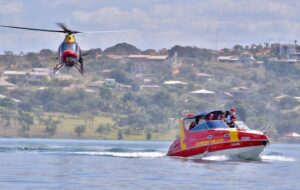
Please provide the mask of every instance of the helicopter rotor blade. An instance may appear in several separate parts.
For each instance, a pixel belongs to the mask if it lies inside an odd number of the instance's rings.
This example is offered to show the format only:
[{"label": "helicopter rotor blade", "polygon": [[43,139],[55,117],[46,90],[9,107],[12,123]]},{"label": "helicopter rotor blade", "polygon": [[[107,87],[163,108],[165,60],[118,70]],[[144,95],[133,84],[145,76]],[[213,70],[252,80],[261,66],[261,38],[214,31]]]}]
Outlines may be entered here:
[{"label": "helicopter rotor blade", "polygon": [[73,34],[82,33],[87,34],[104,33],[117,33],[132,32],[136,30],[109,30],[91,31],[86,31],[80,32],[82,31],[71,30],[63,23],[57,23],[57,25],[63,30],[54,30],[44,29],[36,28],[22,27],[6,25],[0,25],[0,27],[12,28],[17,29],[29,30],[38,31],[51,32],[62,33]]},{"label": "helicopter rotor blade", "polygon": [[119,33],[128,32],[132,32],[136,30],[103,30],[101,31],[87,31],[77,32],[79,33],[88,34],[103,33]]},{"label": "helicopter rotor blade", "polygon": [[72,32],[72,30],[68,29],[66,25],[63,23],[57,23],[58,26],[62,29],[63,29],[64,32],[67,33],[71,34]]},{"label": "helicopter rotor blade", "polygon": [[66,33],[65,31],[59,30],[55,30],[41,29],[35,28],[21,27],[14,26],[4,25],[0,25],[0,27],[12,28],[19,29],[29,30],[38,31],[51,32]]},{"label": "helicopter rotor blade", "polygon": [[58,26],[63,29],[64,32],[70,34],[82,33],[83,32],[72,30],[71,30],[68,28],[67,27],[64,23],[57,23]]}]

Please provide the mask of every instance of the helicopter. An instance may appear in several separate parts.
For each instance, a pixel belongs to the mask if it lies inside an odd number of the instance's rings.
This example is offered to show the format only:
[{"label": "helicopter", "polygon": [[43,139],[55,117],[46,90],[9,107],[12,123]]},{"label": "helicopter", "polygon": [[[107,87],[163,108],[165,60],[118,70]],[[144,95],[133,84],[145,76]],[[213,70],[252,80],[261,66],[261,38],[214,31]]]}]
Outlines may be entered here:
[{"label": "helicopter", "polygon": [[66,34],[63,42],[59,45],[58,52],[58,63],[54,66],[53,71],[55,73],[61,68],[63,67],[70,68],[74,67],[79,71],[81,75],[83,75],[85,71],[84,72],[83,60],[83,56],[88,55],[84,53],[83,54],[78,44],[75,39],[75,35],[73,34],[84,33],[110,33],[121,32],[125,32],[134,31],[132,30],[121,30],[99,31],[89,31],[83,32],[69,29],[65,24],[61,23],[57,23],[57,25],[63,30],[54,30],[44,29],[34,28],[24,27],[14,26],[4,25],[0,25],[0,27],[28,30],[39,31],[47,32],[64,33]]}]

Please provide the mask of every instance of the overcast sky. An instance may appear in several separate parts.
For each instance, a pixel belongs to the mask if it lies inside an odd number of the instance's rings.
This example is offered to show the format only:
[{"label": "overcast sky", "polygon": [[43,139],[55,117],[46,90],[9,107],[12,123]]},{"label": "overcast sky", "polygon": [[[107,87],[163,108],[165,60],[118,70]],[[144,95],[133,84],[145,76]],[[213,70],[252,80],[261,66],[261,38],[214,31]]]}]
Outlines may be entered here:
[{"label": "overcast sky", "polygon": [[[52,29],[58,29],[55,23],[62,22],[74,30],[85,31],[131,29],[135,32],[106,34],[76,34],[77,40],[83,49],[96,48],[104,49],[121,42],[126,42],[132,44],[141,49],[154,49],[169,48],[177,44],[185,46],[187,45],[213,49],[227,47],[231,47],[236,44],[262,44],[269,42],[293,43],[295,39],[299,41],[300,31],[300,0],[284,0],[280,1],[274,0],[38,0],[0,0],[0,24]],[[0,28],[0,53],[4,51],[24,52],[37,51],[44,49],[57,50],[58,46],[64,38],[63,34],[17,30],[13,29]]]}]

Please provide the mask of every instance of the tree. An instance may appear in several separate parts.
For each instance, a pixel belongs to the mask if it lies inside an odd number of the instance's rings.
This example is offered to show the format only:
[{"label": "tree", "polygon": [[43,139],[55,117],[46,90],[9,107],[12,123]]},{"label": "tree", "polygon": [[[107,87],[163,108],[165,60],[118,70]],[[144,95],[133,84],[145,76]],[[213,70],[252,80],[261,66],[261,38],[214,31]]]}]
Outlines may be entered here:
[{"label": "tree", "polygon": [[11,114],[12,113],[7,110],[4,110],[0,109],[0,114],[1,120],[2,122],[4,127],[10,127],[11,125],[11,118],[13,118]]},{"label": "tree", "polygon": [[146,131],[146,140],[151,140],[152,136],[152,130],[149,128],[147,128]]},{"label": "tree", "polygon": [[100,93],[101,94],[99,94],[101,98],[107,100],[111,100],[112,98],[112,91],[108,88],[101,88]]},{"label": "tree", "polygon": [[150,123],[155,124],[157,124],[165,122],[167,118],[167,114],[165,113],[163,109],[162,109],[157,106],[153,105],[148,108],[150,109],[147,109],[147,115],[148,113],[150,117]]},{"label": "tree", "polygon": [[243,51],[243,46],[241,45],[236,45],[232,48],[237,52],[239,52]]},{"label": "tree", "polygon": [[32,106],[31,103],[27,102],[22,102],[18,104],[18,107],[23,111],[31,111],[32,110]]},{"label": "tree", "polygon": [[133,97],[132,93],[129,92],[129,93],[124,94],[122,100],[124,102],[133,101],[134,99],[134,95]]},{"label": "tree", "polygon": [[48,49],[43,49],[41,50],[40,51],[40,55],[45,57],[49,57],[55,54],[50,50]]},{"label": "tree", "polygon": [[97,133],[102,134],[106,134],[110,132],[111,130],[111,125],[107,124],[107,125],[100,124],[95,131]]},{"label": "tree", "polygon": [[165,91],[162,91],[158,92],[155,96],[154,94],[153,101],[153,102],[161,107],[169,106],[171,105],[173,101],[170,95],[170,94]]},{"label": "tree", "polygon": [[121,129],[118,130],[117,138],[118,140],[122,140],[123,138],[123,133]]},{"label": "tree", "polygon": [[53,120],[51,116],[50,116],[45,120],[44,121],[44,125],[46,126],[45,128],[45,132],[49,134],[51,136],[55,135],[57,130],[57,128],[60,122],[56,120]]},{"label": "tree", "polygon": [[12,99],[8,98],[2,98],[4,99],[0,99],[0,105],[1,107],[5,107],[9,109],[15,109],[16,107],[16,101],[15,103]]},{"label": "tree", "polygon": [[112,47],[110,47],[106,49],[105,49],[103,53],[107,55],[110,54],[125,55],[136,54],[140,54],[141,50],[140,50],[134,46],[130,44],[126,43],[119,43]]},{"label": "tree", "polygon": [[33,125],[34,123],[33,115],[32,117],[30,114],[20,111],[19,114],[19,115],[18,119],[22,126],[22,129],[25,133],[25,131],[29,131],[30,129],[30,125]]},{"label": "tree", "polygon": [[149,119],[145,114],[141,113],[133,113],[128,115],[122,120],[125,121],[126,125],[127,125],[133,128],[136,135],[137,134],[142,133],[143,129],[149,124]]},{"label": "tree", "polygon": [[127,78],[127,76],[125,72],[124,71],[120,71],[118,70],[113,72],[112,73],[112,77],[115,78],[116,81],[120,83],[124,83],[127,84],[131,82],[131,80]]},{"label": "tree", "polygon": [[8,68],[12,68],[10,67],[16,63],[15,59],[14,61],[14,56],[13,52],[9,51],[4,51],[5,56],[4,54],[4,60],[8,67]]},{"label": "tree", "polygon": [[80,137],[82,133],[84,133],[86,128],[85,127],[84,125],[78,125],[75,129],[75,131],[79,137]]},{"label": "tree", "polygon": [[30,52],[25,55],[27,56],[25,56],[28,62],[31,63],[32,67],[41,67],[43,66],[40,62],[38,57],[37,54],[33,53],[34,52]]}]

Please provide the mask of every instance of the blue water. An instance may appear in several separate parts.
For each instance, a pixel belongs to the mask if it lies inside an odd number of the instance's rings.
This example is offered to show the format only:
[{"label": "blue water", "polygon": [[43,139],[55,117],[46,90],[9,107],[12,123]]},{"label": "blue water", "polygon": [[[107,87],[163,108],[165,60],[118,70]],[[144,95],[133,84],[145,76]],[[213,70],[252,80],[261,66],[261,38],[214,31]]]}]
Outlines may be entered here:
[{"label": "blue water", "polygon": [[208,157],[201,160],[194,160],[174,158],[165,156],[171,142],[129,141],[71,140],[20,139],[0,139],[0,189],[10,190],[29,189],[68,189],[72,190],[87,189],[127,190],[144,189],[168,189],[172,190],[193,189],[210,189],[214,190],[225,189],[268,189],[272,190],[277,189],[287,190],[300,189],[300,145],[294,144],[272,144],[267,147],[260,160],[256,161],[233,160],[225,156]]}]

